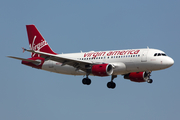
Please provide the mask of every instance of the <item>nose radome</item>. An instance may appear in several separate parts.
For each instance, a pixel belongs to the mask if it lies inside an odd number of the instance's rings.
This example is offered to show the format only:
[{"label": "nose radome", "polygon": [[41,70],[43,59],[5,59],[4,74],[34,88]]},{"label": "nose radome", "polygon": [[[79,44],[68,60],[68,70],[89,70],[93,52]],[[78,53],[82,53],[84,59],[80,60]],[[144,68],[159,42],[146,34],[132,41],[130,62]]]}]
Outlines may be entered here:
[{"label": "nose radome", "polygon": [[174,60],[171,58],[170,57],[171,61],[170,59],[170,64],[173,65],[174,64]]},{"label": "nose radome", "polygon": [[174,60],[172,58],[168,57],[166,60],[165,64],[169,66],[169,67],[173,65],[174,64]]}]

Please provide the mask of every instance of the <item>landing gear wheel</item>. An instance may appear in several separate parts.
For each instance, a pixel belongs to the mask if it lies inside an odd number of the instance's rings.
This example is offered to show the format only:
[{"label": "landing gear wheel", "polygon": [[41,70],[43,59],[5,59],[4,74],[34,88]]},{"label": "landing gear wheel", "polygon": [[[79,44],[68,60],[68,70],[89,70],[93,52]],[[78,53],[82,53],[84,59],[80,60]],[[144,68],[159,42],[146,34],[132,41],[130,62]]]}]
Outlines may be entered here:
[{"label": "landing gear wheel", "polygon": [[86,85],[90,85],[91,84],[91,80],[88,78],[84,78],[82,81],[83,84]]},{"label": "landing gear wheel", "polygon": [[117,85],[113,82],[108,82],[107,85],[108,88],[114,89],[116,86]]},{"label": "landing gear wheel", "polygon": [[86,82],[86,85],[90,85],[91,84],[91,80],[88,78]]},{"label": "landing gear wheel", "polygon": [[86,84],[86,78],[83,78],[82,83],[85,84]]},{"label": "landing gear wheel", "polygon": [[107,85],[108,88],[111,88],[111,82],[108,82]]},{"label": "landing gear wheel", "polygon": [[148,79],[147,81],[148,83],[152,83],[154,81],[152,79]]}]

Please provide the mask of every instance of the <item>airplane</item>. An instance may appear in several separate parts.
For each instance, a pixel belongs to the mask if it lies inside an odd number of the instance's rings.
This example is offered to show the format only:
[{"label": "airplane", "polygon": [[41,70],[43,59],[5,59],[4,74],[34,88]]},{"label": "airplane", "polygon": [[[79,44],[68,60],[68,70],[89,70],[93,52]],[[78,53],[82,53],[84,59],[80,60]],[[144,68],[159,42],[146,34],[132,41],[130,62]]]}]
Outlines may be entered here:
[{"label": "airplane", "polygon": [[111,81],[107,83],[107,87],[113,89],[116,87],[116,83],[113,80],[119,75],[123,75],[124,79],[128,79],[134,82],[144,82],[151,83],[154,81],[150,77],[152,71],[162,70],[170,67],[174,64],[174,60],[170,57],[166,55],[163,51],[156,49],[151,49],[148,47],[144,49],[133,49],[121,50],[99,51],[93,51],[76,53],[60,54],[54,52],[50,47],[46,41],[42,36],[38,30],[35,25],[26,25],[27,32],[29,43],[30,49],[23,48],[23,52],[26,51],[31,53],[31,58],[26,59],[12,56],[8,56],[6,57],[17,59],[22,61],[22,64],[35,68],[44,70],[57,73],[71,75],[80,75],[87,76],[81,80],[84,85],[91,85],[91,79],[89,79],[89,76],[97,76],[102,77],[111,76]]}]

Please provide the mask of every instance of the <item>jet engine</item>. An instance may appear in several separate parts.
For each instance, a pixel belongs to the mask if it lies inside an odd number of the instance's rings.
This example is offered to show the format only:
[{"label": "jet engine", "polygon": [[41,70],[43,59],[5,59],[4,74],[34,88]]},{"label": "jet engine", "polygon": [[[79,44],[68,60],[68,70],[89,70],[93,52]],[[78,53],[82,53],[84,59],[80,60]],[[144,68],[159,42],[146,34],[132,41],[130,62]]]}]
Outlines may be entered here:
[{"label": "jet engine", "polygon": [[146,82],[148,79],[149,81],[150,73],[146,72],[134,72],[124,75],[124,79],[129,79],[134,82]]},{"label": "jet engine", "polygon": [[112,75],[113,71],[113,68],[111,64],[99,64],[97,65],[93,65],[91,69],[92,74],[96,76],[103,76],[101,77],[105,76],[109,76]]}]

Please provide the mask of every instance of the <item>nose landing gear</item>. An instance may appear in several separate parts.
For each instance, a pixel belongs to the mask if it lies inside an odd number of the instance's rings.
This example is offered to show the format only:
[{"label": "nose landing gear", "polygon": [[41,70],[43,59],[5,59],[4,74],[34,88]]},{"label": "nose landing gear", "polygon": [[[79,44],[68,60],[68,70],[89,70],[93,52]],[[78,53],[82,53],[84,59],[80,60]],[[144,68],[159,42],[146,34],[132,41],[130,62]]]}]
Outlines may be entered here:
[{"label": "nose landing gear", "polygon": [[148,83],[152,83],[154,81],[152,79],[148,79],[147,82]]},{"label": "nose landing gear", "polygon": [[153,71],[146,71],[145,74],[145,79],[147,83],[152,83],[153,81],[154,80],[150,79],[151,73]]}]

